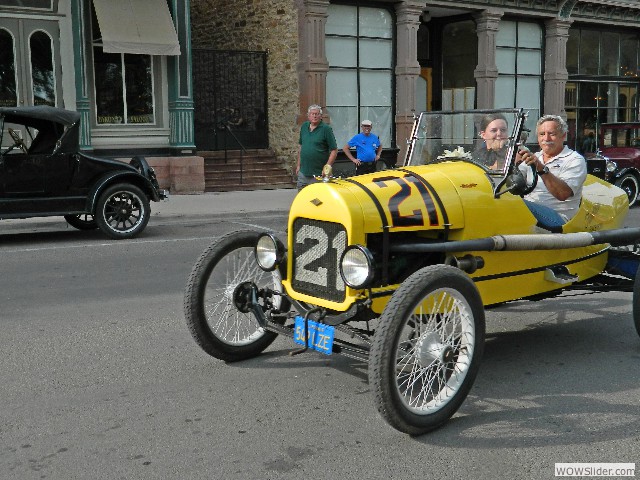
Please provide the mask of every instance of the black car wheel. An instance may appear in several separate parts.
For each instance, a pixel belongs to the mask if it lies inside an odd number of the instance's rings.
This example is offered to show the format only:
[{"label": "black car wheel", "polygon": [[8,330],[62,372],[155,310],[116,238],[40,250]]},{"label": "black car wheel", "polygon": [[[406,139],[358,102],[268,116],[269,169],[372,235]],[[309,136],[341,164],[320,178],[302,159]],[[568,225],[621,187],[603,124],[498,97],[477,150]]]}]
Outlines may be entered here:
[{"label": "black car wheel", "polygon": [[639,187],[639,183],[637,178],[632,174],[624,174],[620,179],[615,182],[616,186],[624,190],[627,195],[629,199],[629,207],[635,205],[638,199]]},{"label": "black car wheel", "polygon": [[64,217],[68,224],[75,228],[79,230],[92,230],[98,228],[98,225],[93,216],[89,214],[78,214],[76,215],[65,215]]},{"label": "black car wheel", "polygon": [[95,219],[99,228],[107,235],[115,239],[123,239],[132,238],[139,234],[146,226],[150,217],[150,209],[149,200],[139,187],[129,184],[117,184],[109,187],[101,194],[98,201],[95,214]]}]

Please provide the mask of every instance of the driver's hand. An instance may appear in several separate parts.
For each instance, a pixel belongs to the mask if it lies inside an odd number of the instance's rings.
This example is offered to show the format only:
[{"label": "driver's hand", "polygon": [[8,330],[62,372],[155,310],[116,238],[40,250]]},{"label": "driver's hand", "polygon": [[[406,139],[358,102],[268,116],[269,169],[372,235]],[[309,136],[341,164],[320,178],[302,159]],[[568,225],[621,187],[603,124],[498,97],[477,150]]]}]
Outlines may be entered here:
[{"label": "driver's hand", "polygon": [[519,164],[523,162],[528,165],[538,162],[536,156],[525,146],[521,146],[518,151],[516,158],[516,163]]}]

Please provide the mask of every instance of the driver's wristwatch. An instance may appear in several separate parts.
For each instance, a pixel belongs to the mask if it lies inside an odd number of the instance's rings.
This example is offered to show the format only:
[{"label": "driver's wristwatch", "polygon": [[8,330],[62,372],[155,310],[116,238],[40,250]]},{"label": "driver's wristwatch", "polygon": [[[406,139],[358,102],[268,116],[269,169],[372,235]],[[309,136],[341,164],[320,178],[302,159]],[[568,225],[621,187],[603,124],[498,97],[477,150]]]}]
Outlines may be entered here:
[{"label": "driver's wristwatch", "polygon": [[545,174],[549,173],[549,167],[545,165],[543,169],[541,171],[537,171],[537,174],[541,176],[541,175],[545,175]]}]

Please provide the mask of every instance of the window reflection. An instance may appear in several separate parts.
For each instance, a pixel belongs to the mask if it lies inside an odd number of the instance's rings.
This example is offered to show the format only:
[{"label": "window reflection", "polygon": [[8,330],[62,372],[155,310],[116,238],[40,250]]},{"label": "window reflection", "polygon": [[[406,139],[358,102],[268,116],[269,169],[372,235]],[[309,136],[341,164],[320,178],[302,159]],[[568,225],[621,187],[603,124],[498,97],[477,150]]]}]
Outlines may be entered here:
[{"label": "window reflection", "polygon": [[105,53],[103,49],[100,30],[94,8],[92,6],[93,51],[95,98],[97,121],[98,125],[119,124],[155,124],[155,115],[153,99],[154,92],[153,77],[153,57],[149,55],[113,53]]},{"label": "window reflection", "polygon": [[53,62],[53,47],[51,38],[45,33],[41,31],[32,34],[29,42],[30,48],[31,70],[33,90],[33,104],[54,106],[56,105],[55,88],[55,82]]},{"label": "window reflection", "polygon": [[10,33],[0,28],[0,106],[7,107],[17,106],[16,77],[13,39]]}]

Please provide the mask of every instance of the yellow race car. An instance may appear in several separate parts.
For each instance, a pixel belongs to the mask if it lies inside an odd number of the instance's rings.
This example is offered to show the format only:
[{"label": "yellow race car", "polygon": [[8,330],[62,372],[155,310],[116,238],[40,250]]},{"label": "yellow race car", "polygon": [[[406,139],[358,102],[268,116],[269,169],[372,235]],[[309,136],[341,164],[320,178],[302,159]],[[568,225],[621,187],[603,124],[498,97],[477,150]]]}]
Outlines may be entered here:
[{"label": "yellow race car", "polygon": [[[516,163],[516,154],[525,142],[527,113],[519,109],[495,111],[427,112],[417,116],[403,167],[342,179],[324,176],[320,182],[304,188],[292,201],[286,239],[269,232],[245,231],[231,233],[213,242],[198,259],[189,278],[184,298],[185,318],[195,340],[210,355],[228,362],[254,357],[268,347],[277,335],[288,335],[301,346],[291,354],[313,350],[329,355],[338,353],[368,361],[370,384],[379,413],[392,427],[415,436],[444,424],[457,410],[467,396],[479,368],[485,338],[485,308],[518,299],[550,297],[568,289],[600,291],[615,289],[633,292],[633,318],[640,334],[640,285],[635,279],[640,257],[634,249],[617,247],[635,244],[640,238],[640,228],[620,229],[629,208],[626,192],[592,176],[587,177],[578,213],[558,231],[533,215],[521,197],[535,187],[536,174],[529,184]],[[507,119],[509,134],[500,149],[488,161],[478,136],[482,118],[494,113]]]}]

